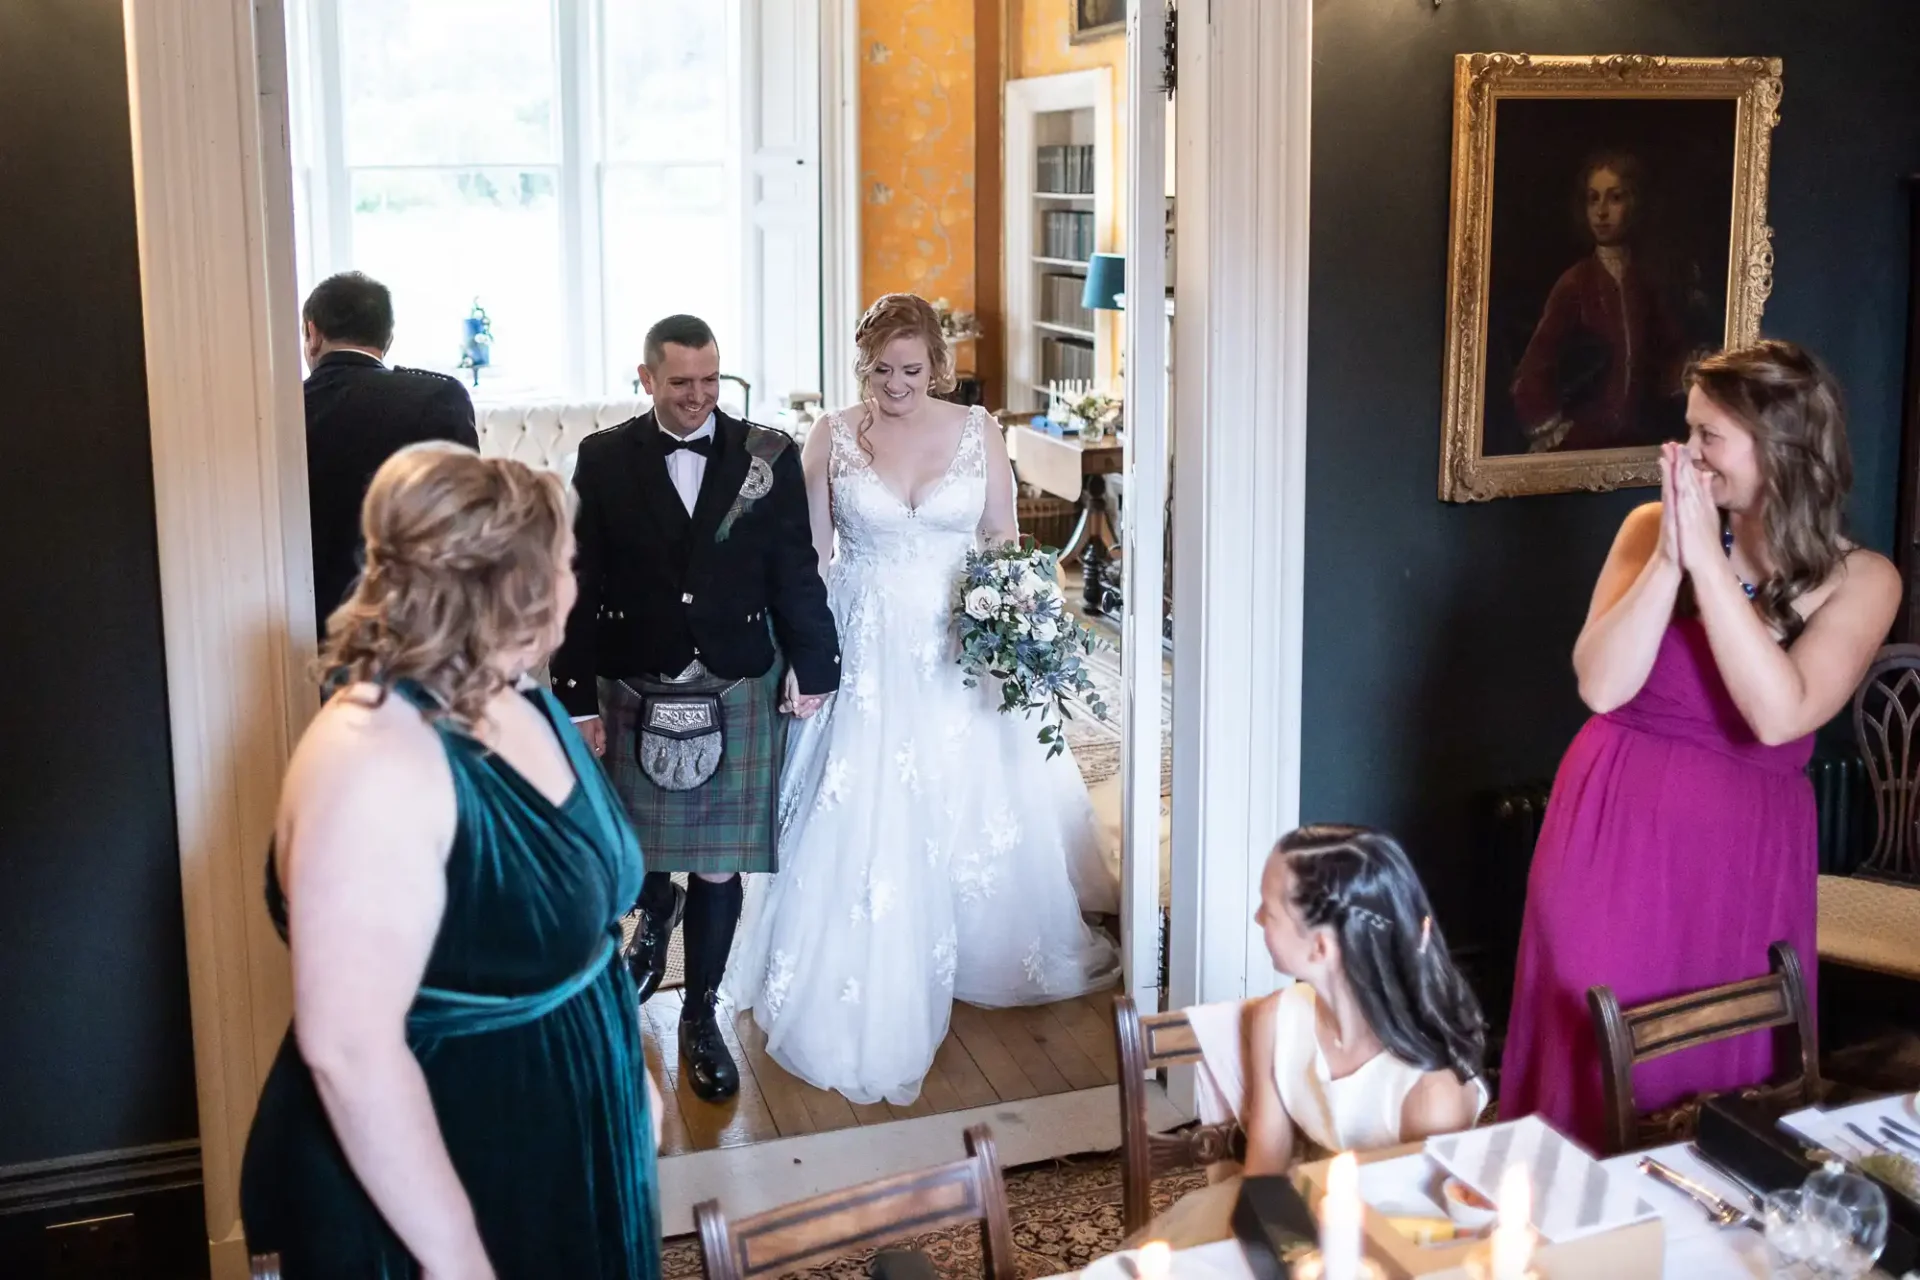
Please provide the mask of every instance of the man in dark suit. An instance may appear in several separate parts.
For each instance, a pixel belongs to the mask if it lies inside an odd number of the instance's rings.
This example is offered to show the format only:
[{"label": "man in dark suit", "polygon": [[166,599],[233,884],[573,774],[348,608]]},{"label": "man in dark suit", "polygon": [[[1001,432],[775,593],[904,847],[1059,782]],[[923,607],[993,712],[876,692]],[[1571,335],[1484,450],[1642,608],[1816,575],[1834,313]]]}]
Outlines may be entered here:
[{"label": "man in dark suit", "polygon": [[304,386],[314,585],[320,632],[324,640],[327,618],[347,597],[362,567],[360,509],[374,473],[393,454],[407,445],[430,440],[452,441],[478,449],[473,405],[463,385],[450,375],[386,366],[383,361],[394,333],[394,313],[388,288],[357,271],[322,280],[303,306],[305,353],[310,372]]},{"label": "man in dark suit", "polygon": [[[648,413],[583,440],[574,476],[579,597],[551,667],[554,690],[604,764],[637,830],[647,869],[630,963],[644,1002],[663,977],[669,937],[684,916],[686,984],[678,1041],[692,1089],[703,1099],[720,1100],[738,1091],[738,1075],[715,1019],[716,1002],[743,900],[739,873],[775,871],[778,786],[785,735],[782,713],[811,716],[839,683],[838,639],[811,536],[804,478],[792,438],[718,412],[719,356],[711,328],[693,316],[673,316],[656,324],[647,335],[640,377],[654,404]],[[668,876],[688,873],[683,893]]]}]

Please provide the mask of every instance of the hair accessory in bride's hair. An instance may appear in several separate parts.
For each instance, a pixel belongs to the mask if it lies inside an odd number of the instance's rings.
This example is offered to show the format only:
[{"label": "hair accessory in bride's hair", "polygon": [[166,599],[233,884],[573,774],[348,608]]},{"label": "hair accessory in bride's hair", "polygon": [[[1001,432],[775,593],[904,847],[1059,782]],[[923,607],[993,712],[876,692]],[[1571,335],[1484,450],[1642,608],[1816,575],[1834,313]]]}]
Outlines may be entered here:
[{"label": "hair accessory in bride's hair", "polygon": [[1432,926],[1432,918],[1429,914],[1422,917],[1420,941],[1417,950],[1417,954],[1425,955],[1431,940]]}]

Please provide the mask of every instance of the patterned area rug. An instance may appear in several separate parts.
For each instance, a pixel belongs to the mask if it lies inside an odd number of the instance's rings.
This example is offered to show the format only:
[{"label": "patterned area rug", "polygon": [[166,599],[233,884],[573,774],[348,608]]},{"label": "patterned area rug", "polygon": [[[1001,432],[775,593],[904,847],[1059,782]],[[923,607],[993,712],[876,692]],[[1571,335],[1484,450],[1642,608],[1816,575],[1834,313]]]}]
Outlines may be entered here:
[{"label": "patterned area rug", "polygon": [[[1109,720],[1096,720],[1087,701],[1077,698],[1068,700],[1074,717],[1066,722],[1066,739],[1084,780],[1089,788],[1116,775],[1120,769],[1122,749],[1123,680],[1118,650],[1096,652],[1088,657],[1087,665],[1098,693],[1107,708]],[[1170,681],[1163,685],[1161,778],[1163,795],[1171,795],[1171,739],[1172,703]]]},{"label": "patterned area rug", "polygon": [[[1095,1259],[1118,1250],[1122,1238],[1120,1165],[1116,1155],[1075,1158],[1008,1172],[1007,1185],[1018,1274],[1026,1280],[1078,1272]],[[979,1228],[970,1226],[931,1234],[888,1247],[914,1249],[928,1255],[940,1277],[978,1277],[984,1273]],[[694,1280],[702,1275],[698,1238],[686,1235],[669,1240],[664,1247],[662,1280]],[[815,1268],[791,1274],[823,1280],[864,1280],[875,1250],[862,1250]],[[1205,1182],[1205,1173],[1193,1171],[1161,1179],[1153,1188],[1153,1204],[1156,1214]]]}]

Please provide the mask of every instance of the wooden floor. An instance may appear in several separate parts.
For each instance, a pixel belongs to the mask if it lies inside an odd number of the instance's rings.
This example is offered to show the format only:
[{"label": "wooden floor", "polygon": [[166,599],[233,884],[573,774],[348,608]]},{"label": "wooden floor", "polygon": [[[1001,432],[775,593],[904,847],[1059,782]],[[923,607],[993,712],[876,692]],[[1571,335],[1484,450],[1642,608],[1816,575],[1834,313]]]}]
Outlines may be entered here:
[{"label": "wooden floor", "polygon": [[1023,1009],[984,1010],[956,1002],[949,1033],[914,1105],[903,1108],[887,1104],[853,1105],[836,1093],[815,1088],[788,1074],[765,1055],[765,1037],[747,1012],[722,1029],[741,1072],[740,1094],[722,1105],[700,1101],[683,1080],[676,1039],[682,994],[676,989],[659,992],[642,1009],[647,1064],[666,1101],[661,1155],[682,1154],[953,1111],[1101,1086],[1116,1082],[1110,992]]}]

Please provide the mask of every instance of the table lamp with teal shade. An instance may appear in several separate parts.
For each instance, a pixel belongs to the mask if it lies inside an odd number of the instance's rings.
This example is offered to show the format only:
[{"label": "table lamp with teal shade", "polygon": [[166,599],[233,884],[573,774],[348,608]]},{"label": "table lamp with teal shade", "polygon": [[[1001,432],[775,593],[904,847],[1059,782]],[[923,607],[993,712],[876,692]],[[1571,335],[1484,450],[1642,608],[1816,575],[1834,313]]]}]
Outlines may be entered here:
[{"label": "table lamp with teal shade", "polygon": [[1088,264],[1088,271],[1081,301],[1084,307],[1095,310],[1121,310],[1125,286],[1125,255],[1110,253],[1094,253]]}]

